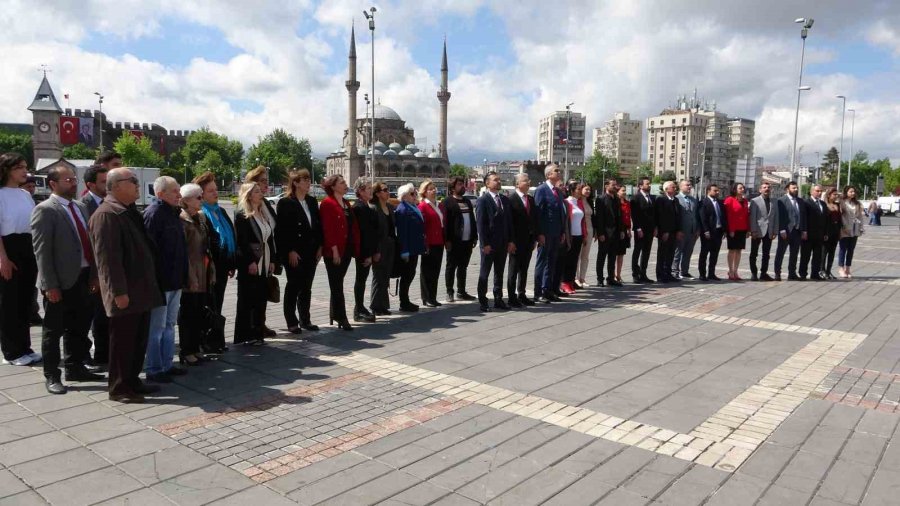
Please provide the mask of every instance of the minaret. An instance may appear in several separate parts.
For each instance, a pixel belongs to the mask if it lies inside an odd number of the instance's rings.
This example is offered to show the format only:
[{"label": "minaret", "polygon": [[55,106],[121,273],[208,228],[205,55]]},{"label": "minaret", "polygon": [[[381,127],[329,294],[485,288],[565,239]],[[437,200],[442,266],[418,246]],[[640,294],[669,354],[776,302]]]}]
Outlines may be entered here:
[{"label": "minaret", "polygon": [[440,156],[444,159],[448,159],[447,146],[447,104],[450,98],[451,94],[448,90],[448,74],[447,53],[446,38],[444,39],[443,52],[441,68],[441,88],[437,94],[440,104],[440,123],[439,140]]},{"label": "minaret", "polygon": [[355,27],[352,26],[349,55],[349,64],[348,79],[345,84],[348,91],[348,126],[345,149],[346,149],[348,158],[354,158],[358,157],[356,128],[357,118],[357,92],[360,86],[358,79],[357,81],[356,62]]}]

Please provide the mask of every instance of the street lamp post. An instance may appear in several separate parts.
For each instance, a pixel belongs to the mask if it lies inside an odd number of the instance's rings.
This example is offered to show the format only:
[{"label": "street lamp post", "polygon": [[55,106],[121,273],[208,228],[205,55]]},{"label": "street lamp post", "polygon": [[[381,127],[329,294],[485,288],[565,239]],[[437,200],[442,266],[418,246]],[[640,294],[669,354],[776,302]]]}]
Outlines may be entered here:
[{"label": "street lamp post", "polygon": [[571,106],[574,105],[574,102],[566,105],[566,137],[564,161],[565,168],[564,171],[564,177],[566,184],[568,184],[569,176],[568,157],[568,153],[570,134],[570,124]]},{"label": "street lamp post", "polygon": [[839,191],[841,187],[841,174],[843,153],[844,131],[845,118],[846,108],[846,97],[842,95],[835,97],[842,100],[842,116],[841,129],[840,148],[837,172],[837,178],[836,187]]},{"label": "street lamp post", "polygon": [[794,173],[795,160],[797,140],[801,91],[803,87],[802,82],[804,58],[805,58],[805,44],[809,29],[813,26],[814,20],[810,18],[797,18],[794,23],[803,23],[801,34],[802,44],[797,96],[797,103],[795,115],[794,142],[793,142],[791,156],[791,173]]},{"label": "street lamp post", "polygon": [[100,114],[99,123],[99,143],[100,151],[102,152],[104,148],[103,145],[103,122],[102,105],[104,97],[100,92],[94,92],[94,94],[98,96],[99,106],[99,116]]},{"label": "street lamp post", "polygon": [[374,42],[375,30],[375,14],[377,10],[373,5],[368,12],[363,10],[364,15],[368,21],[371,37],[371,91],[372,111],[371,140],[369,176],[370,182],[374,182],[374,155],[375,133],[375,93],[375,67],[374,63],[375,55],[375,46]]},{"label": "street lamp post", "polygon": [[848,170],[847,177],[847,185],[851,185],[852,164],[854,156],[853,143],[854,137],[855,115],[855,109],[848,109],[849,112],[851,112],[851,131],[850,150],[850,154]]},{"label": "street lamp post", "polygon": [[[365,144],[368,146],[369,150],[368,154],[370,159],[369,168],[366,172],[368,174],[369,169],[374,178],[374,136],[370,136],[369,142]],[[363,138],[365,139],[366,134],[366,130],[370,127],[369,110],[370,103],[369,94],[365,92],[364,99],[366,104],[365,117],[365,122],[362,129]],[[374,124],[374,119],[371,120]],[[374,117],[374,110],[373,112],[373,119]]]}]

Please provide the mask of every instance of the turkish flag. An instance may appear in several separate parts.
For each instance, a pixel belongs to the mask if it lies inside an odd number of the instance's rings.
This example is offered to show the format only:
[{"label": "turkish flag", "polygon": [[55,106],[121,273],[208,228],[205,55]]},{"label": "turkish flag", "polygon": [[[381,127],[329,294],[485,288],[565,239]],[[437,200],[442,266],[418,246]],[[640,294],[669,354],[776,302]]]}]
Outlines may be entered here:
[{"label": "turkish flag", "polygon": [[80,127],[80,121],[78,117],[74,117],[62,116],[60,119],[59,132],[60,130],[60,142],[64,145],[73,145],[79,142],[78,136]]},{"label": "turkish flag", "polygon": [[129,132],[132,136],[138,140],[141,140],[143,136],[144,135],[142,131],[138,130],[130,130]]}]

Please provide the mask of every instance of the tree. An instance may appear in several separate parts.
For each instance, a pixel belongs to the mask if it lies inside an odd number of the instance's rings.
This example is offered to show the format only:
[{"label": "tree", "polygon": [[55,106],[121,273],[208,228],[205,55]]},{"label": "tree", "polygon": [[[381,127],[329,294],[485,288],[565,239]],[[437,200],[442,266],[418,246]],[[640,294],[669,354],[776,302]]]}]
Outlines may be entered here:
[{"label": "tree", "polygon": [[270,171],[269,175],[270,183],[284,180],[288,171],[293,168],[311,168],[313,163],[311,153],[311,147],[309,142],[306,138],[298,139],[291,134],[281,129],[275,129],[264,137],[260,137],[257,143],[250,148],[247,154],[247,161],[249,166],[254,167],[258,165],[269,167]]},{"label": "tree", "polygon": [[149,137],[142,137],[139,139],[130,133],[125,131],[113,145],[113,149],[117,152],[122,155],[123,165],[131,167],[153,167],[162,168],[166,165],[163,157],[153,150]]},{"label": "tree", "polygon": [[98,151],[81,143],[79,143],[63,148],[63,158],[70,160],[87,160],[85,159],[95,160],[98,156]]},{"label": "tree", "polygon": [[820,166],[821,172],[821,183],[823,184],[834,185],[836,178],[836,170],[839,158],[839,154],[837,148],[833,146],[826,153]]},{"label": "tree", "polygon": [[593,154],[587,159],[582,167],[574,173],[574,179],[588,183],[597,188],[602,188],[604,179],[614,178],[618,178],[620,167],[618,161],[605,155],[596,149]]},{"label": "tree", "polygon": [[451,165],[448,175],[451,177],[456,176],[460,176],[465,178],[469,177],[470,172],[468,167],[459,163],[455,163]]},{"label": "tree", "polygon": [[170,162],[173,169],[184,173],[186,166],[190,177],[199,174],[208,170],[214,173],[219,181],[229,185],[239,173],[244,152],[242,144],[236,140],[231,140],[225,136],[211,131],[207,126],[191,133],[187,138],[184,147],[171,155]]},{"label": "tree", "polygon": [[318,158],[312,158],[312,170],[313,176],[315,181],[321,181],[324,179],[326,172],[326,161]]},{"label": "tree", "polygon": [[25,157],[30,170],[33,170],[35,160],[33,160],[33,153],[32,138],[31,134],[18,132],[6,129],[0,129],[0,154],[10,152],[19,153]]},{"label": "tree", "polygon": [[645,177],[653,179],[654,175],[654,170],[651,162],[645,161],[640,164],[634,171],[633,176],[635,185],[641,178]]}]

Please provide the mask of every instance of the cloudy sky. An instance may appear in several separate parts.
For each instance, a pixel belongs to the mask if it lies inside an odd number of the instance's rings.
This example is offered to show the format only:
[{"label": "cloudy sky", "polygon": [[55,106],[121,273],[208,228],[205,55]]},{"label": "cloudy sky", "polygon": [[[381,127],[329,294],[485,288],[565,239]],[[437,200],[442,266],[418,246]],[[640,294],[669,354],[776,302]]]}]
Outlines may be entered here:
[{"label": "cloudy sky", "polygon": [[[437,144],[440,47],[445,34],[448,40],[450,73],[449,151],[452,160],[471,163],[487,159],[535,158],[537,119],[574,101],[574,109],[587,115],[589,127],[597,126],[619,110],[641,119],[654,114],[694,89],[728,114],[756,119],[756,152],[770,163],[786,163],[792,140],[800,48],[798,16],[816,19],[807,44],[804,84],[813,88],[803,95],[799,142],[804,163],[840,141],[842,94],[856,112],[854,149],[900,162],[900,3],[894,0],[753,0],[626,0],[549,2],[538,0],[378,0],[376,42],[376,92],[381,103],[395,109],[415,130],[421,147]],[[311,140],[315,154],[326,154],[339,146],[346,115],[346,59],[351,24],[356,21],[360,79],[363,90],[369,89],[370,39],[361,11],[373,3],[355,0],[261,0],[254,2],[235,0],[48,0],[39,8],[32,0],[5,0],[0,16],[4,79],[0,80],[0,122],[30,122],[28,107],[40,80],[39,66],[46,63],[53,70],[49,77],[59,100],[68,92],[72,108],[96,108],[94,91],[105,93],[104,110],[112,121],[154,122],[171,129],[195,129],[204,125],[249,144],[276,126]],[[846,150],[849,154],[850,117],[847,113]]]}]

